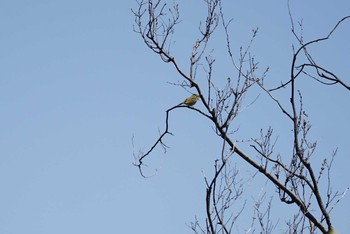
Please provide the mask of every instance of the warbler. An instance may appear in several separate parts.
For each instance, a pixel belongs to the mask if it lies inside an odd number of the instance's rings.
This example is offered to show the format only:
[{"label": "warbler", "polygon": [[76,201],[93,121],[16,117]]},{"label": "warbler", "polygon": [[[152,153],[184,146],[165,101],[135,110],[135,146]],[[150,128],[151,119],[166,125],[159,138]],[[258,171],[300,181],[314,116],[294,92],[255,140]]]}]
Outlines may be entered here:
[{"label": "warbler", "polygon": [[188,106],[192,106],[195,105],[199,98],[200,97],[196,94],[192,94],[189,98],[187,98],[181,103],[179,104],[184,104]]},{"label": "warbler", "polygon": [[336,234],[336,233],[332,227],[327,233],[328,234]]}]

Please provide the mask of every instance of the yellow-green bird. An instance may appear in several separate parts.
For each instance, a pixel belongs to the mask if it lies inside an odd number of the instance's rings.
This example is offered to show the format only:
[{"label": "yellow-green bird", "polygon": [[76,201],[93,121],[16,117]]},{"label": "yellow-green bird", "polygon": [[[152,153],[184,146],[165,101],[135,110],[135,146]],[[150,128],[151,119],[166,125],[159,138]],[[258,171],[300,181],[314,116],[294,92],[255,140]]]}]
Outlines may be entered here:
[{"label": "yellow-green bird", "polygon": [[181,104],[184,104],[188,106],[192,106],[195,105],[199,98],[200,97],[196,94],[192,94],[190,97],[185,99]]},{"label": "yellow-green bird", "polygon": [[332,228],[326,233],[329,234],[336,234],[335,230]]}]

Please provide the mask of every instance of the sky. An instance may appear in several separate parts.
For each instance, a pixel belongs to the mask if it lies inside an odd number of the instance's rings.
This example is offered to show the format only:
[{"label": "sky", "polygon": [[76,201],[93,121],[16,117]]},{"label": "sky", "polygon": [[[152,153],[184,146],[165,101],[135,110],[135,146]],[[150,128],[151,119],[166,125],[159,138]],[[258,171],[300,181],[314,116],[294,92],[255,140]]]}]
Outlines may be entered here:
[{"label": "sky", "polygon": [[[209,122],[195,113],[183,108],[171,116],[171,130],[174,135],[167,138],[166,142],[170,147],[165,155],[157,148],[149,165],[150,174],[158,170],[154,177],[146,179],[141,177],[134,163],[133,153],[148,149],[164,128],[165,110],[179,103],[189,95],[186,91],[168,83],[182,80],[171,65],[166,64],[146,47],[139,35],[133,32],[134,17],[130,9],[137,6],[135,1],[49,0],[2,0],[0,4],[0,196],[0,234],[83,233],[146,233],[161,234],[193,233],[188,226],[197,217],[203,224],[205,207],[205,186],[204,177],[213,174],[213,163],[220,153],[221,142],[215,135]],[[246,45],[253,28],[259,27],[259,33],[252,48],[262,70],[268,66],[271,84],[276,84],[288,77],[294,39],[291,33],[286,1],[265,1],[251,0],[247,1],[224,1],[224,9],[232,19],[232,37],[237,51],[240,45]],[[313,124],[311,135],[319,144],[318,157],[327,157],[338,147],[338,152],[333,171],[334,190],[343,191],[350,186],[348,167],[350,160],[349,140],[350,92],[339,86],[323,86],[313,81],[304,81],[301,89],[304,93],[305,107]],[[347,0],[325,1],[309,1],[293,0],[291,7],[297,21],[303,19],[305,41],[326,35],[338,20],[350,13],[350,4]],[[247,139],[273,123],[283,145],[286,122],[281,114],[273,115],[275,108],[260,90],[261,98],[253,105],[248,107],[237,120],[238,138]],[[179,4],[183,19],[173,39],[173,52],[181,65],[188,70],[189,58],[193,43],[198,36],[198,23],[205,12],[203,1],[193,1]],[[349,40],[350,22],[348,21],[336,32],[332,41],[310,48],[320,63],[325,65],[349,83]],[[348,193],[332,212],[334,227],[341,233],[350,233],[349,215],[350,199]],[[214,74],[218,77],[227,77],[225,52],[219,48],[213,52],[218,64]],[[252,182],[246,199],[253,201],[265,185],[257,187]],[[241,159],[234,162],[241,169],[243,179],[253,171]],[[237,226],[237,233],[242,233],[251,215],[247,214]],[[223,35],[219,34],[212,39],[218,45],[224,41]],[[288,207],[282,206],[282,211],[277,210],[273,217],[280,217]],[[266,184],[265,178],[257,178],[256,182]],[[281,206],[276,197],[275,206]]]}]

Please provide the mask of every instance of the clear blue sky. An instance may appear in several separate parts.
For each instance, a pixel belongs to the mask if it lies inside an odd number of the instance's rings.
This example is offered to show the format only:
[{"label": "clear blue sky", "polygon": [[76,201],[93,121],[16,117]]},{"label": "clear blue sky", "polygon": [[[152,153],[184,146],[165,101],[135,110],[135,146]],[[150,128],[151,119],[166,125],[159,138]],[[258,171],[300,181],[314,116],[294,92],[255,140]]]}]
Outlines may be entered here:
[{"label": "clear blue sky", "polygon": [[[0,6],[0,234],[144,233],[163,234],[193,233],[187,226],[197,216],[203,219],[205,190],[203,174],[211,175],[213,162],[220,152],[220,142],[215,137],[208,121],[185,109],[175,112],[172,121],[172,132],[176,135],[167,139],[170,149],[166,156],[156,150],[154,166],[160,169],[157,175],[149,179],[141,178],[136,167],[132,166],[134,150],[146,149],[158,136],[158,131],[163,129],[164,110],[183,100],[188,94],[182,90],[166,83],[181,79],[171,66],[164,63],[144,45],[138,35],[132,32],[133,16],[130,9],[136,5],[133,0],[123,1],[104,0],[100,1],[2,0]],[[270,66],[270,75],[276,83],[288,76],[293,39],[290,30],[286,1],[264,2],[254,0],[243,3],[227,4],[226,15],[234,18],[232,32],[238,46],[245,43],[253,27],[260,27],[260,32],[253,49],[262,67]],[[338,155],[334,167],[334,190],[343,190],[350,186],[348,166],[350,162],[349,138],[350,92],[338,87],[326,87],[310,82],[312,95],[305,101],[314,125],[313,139],[318,140],[320,145],[319,157],[329,156],[333,149],[339,146]],[[335,22],[350,12],[350,4],[348,0],[326,1],[298,1],[292,3],[296,18],[304,19],[306,40],[325,35]],[[346,22],[337,33],[333,42],[314,50],[322,61],[349,83],[349,39],[350,23]],[[180,63],[187,66],[193,38],[197,38],[197,20],[202,12],[193,10],[204,6],[201,1],[182,4],[184,18],[174,49]],[[335,227],[342,233],[350,233],[349,215],[350,199],[348,194],[332,213]],[[265,128],[271,121],[272,116],[266,116],[265,106],[258,103],[246,111],[247,118],[236,125],[256,135],[261,127],[250,114],[252,110],[258,110]],[[247,175],[249,168],[240,160],[236,161]],[[257,196],[261,187],[251,189]],[[272,121],[280,126],[280,116]],[[130,141],[135,134],[135,149]],[[240,230],[244,229],[244,219],[239,225]],[[220,71],[217,75],[228,75]],[[218,63],[222,59],[218,53]],[[254,199],[249,194],[247,200]]]}]

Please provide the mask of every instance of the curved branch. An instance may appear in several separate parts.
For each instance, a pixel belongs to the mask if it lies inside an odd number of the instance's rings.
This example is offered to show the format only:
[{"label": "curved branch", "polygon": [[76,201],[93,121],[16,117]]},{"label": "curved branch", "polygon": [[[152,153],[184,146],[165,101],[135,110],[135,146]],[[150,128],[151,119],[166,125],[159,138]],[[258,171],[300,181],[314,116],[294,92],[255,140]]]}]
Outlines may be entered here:
[{"label": "curved branch", "polygon": [[206,114],[200,110],[195,108],[191,106],[187,106],[180,104],[177,105],[172,107],[167,110],[166,111],[165,125],[165,129],[160,136],[150,148],[146,153],[142,154],[142,156],[138,156],[137,162],[132,164],[138,167],[141,175],[146,178],[148,176],[145,176],[141,168],[144,163],[143,162],[146,157],[159,145],[161,145],[163,148],[166,147],[164,143],[163,142],[163,138],[168,134],[173,135],[169,130],[169,116],[171,111],[177,108],[187,108],[191,109],[212,120],[212,117]]},{"label": "curved branch", "polygon": [[[301,45],[295,53],[294,52],[292,63],[293,64],[292,68],[301,68],[298,73],[297,75],[301,72],[302,72],[304,67],[306,66],[310,66],[315,68],[317,72],[317,73],[321,78],[325,78],[325,79],[334,81],[335,83],[339,83],[344,87],[349,90],[350,90],[350,86],[345,83],[335,75],[327,70],[319,66],[314,62],[309,54],[308,55],[307,49],[310,45],[324,41],[329,39],[335,31],[340,25],[343,22],[348,19],[350,19],[350,16],[343,17],[342,19],[338,21],[334,27],[331,30],[326,37],[319,38],[308,42],[304,44],[301,38],[299,38],[296,34],[294,30],[294,25],[290,10],[291,9],[289,9],[289,13],[291,21],[292,27],[292,31],[295,36]],[[295,67],[295,63],[297,59],[297,58],[302,51],[305,51],[307,59],[309,60],[311,64],[304,64],[297,67]],[[268,90],[271,91],[275,91],[277,90],[285,87],[291,83],[293,78],[289,80],[285,83],[283,83],[279,86]],[[329,77],[322,73],[319,73],[319,69],[326,73],[332,76],[333,78]],[[294,79],[297,77],[295,75]],[[289,4],[288,7],[289,8]]]}]

